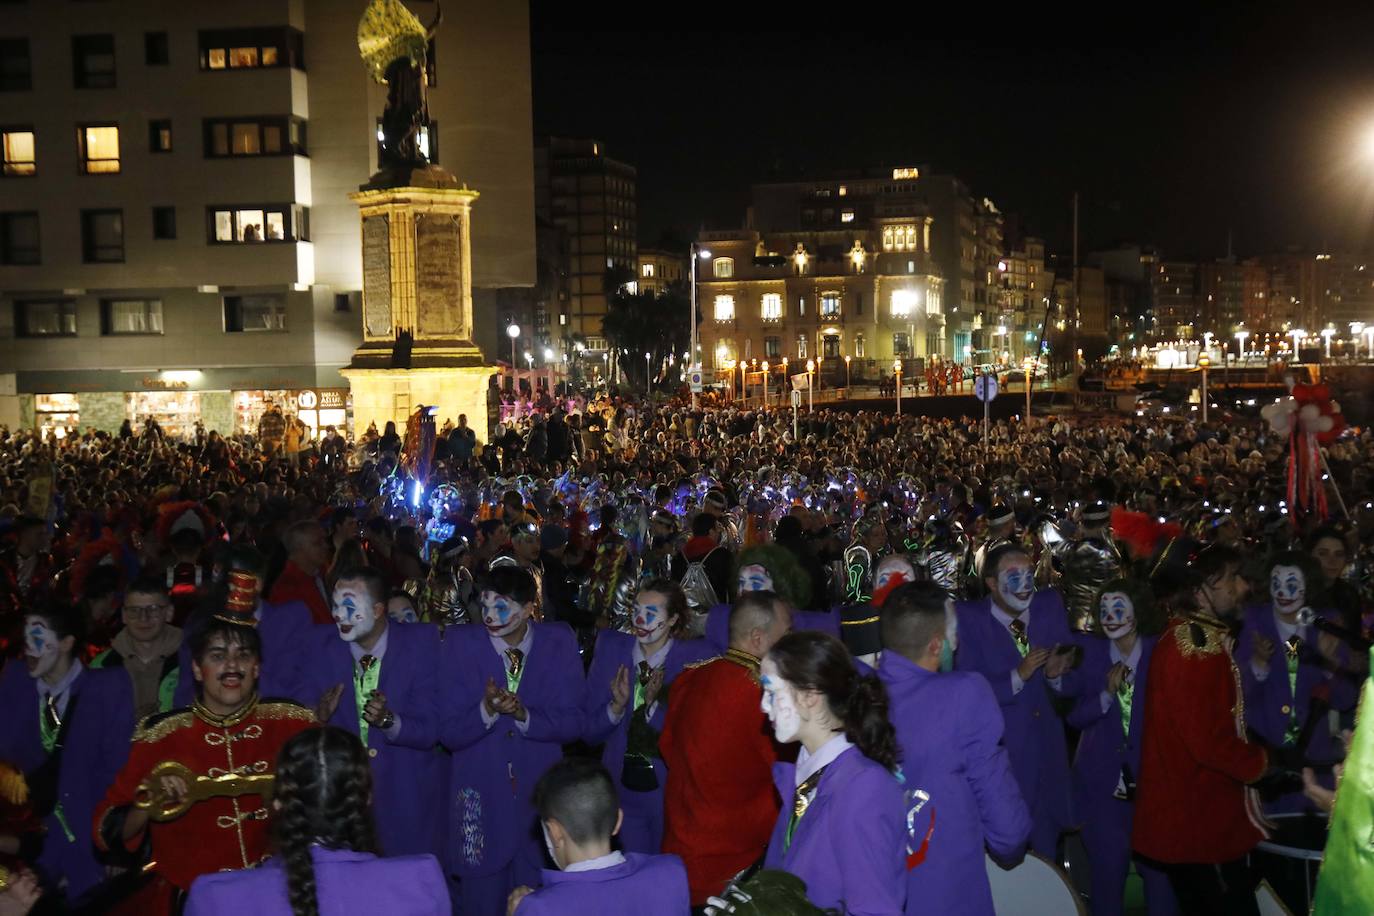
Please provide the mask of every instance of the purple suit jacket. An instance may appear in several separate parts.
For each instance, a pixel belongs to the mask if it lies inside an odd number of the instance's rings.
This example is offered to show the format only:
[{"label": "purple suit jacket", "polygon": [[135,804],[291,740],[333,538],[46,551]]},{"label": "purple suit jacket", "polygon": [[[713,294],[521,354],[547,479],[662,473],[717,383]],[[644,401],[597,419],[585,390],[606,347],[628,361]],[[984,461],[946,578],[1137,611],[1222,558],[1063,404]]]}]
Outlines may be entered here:
[{"label": "purple suit jacket", "polygon": [[[309,696],[304,687],[304,670],[306,659],[302,649],[308,642],[313,624],[309,609],[299,601],[275,605],[263,601],[261,620],[258,625],[262,646],[261,674],[257,690],[261,697],[290,699],[313,709],[320,696]],[[190,653],[191,627],[187,626],[179,655],[180,671],[174,699],[174,707],[189,707],[197,697],[197,686],[193,676]]]},{"label": "purple suit jacket", "polygon": [[985,846],[998,860],[1013,861],[1022,853],[1031,829],[1030,814],[1011,771],[1007,751],[1001,744],[1004,725],[1001,711],[985,679],[967,672],[936,673],[925,670],[894,651],[884,651],[877,672],[888,692],[891,717],[902,752],[901,765],[906,800],[907,908],[908,914],[931,913],[995,914],[982,854]]},{"label": "purple suit jacket", "polygon": [[[135,722],[131,680],[121,669],[85,669],[74,681],[66,712],[67,720],[56,786],[66,823],[76,839],[68,843],[62,826],[51,812],[45,818],[46,836],[36,864],[44,879],[54,883],[64,875],[68,881],[67,898],[72,901],[106,879],[103,868],[96,858],[91,829],[95,809],[125,763]],[[30,777],[49,758],[41,743],[38,688],[21,660],[14,660],[0,675],[0,758],[15,765]]]},{"label": "purple suit jacket", "polygon": [[[1074,825],[1070,805],[1069,768],[1066,737],[1062,723],[1052,703],[1052,688],[1045,679],[1043,668],[1034,673],[1019,692],[1013,694],[1011,675],[1022,660],[1011,633],[992,616],[992,598],[957,603],[959,644],[956,660],[956,669],[981,673],[991,686],[1001,708],[1005,724],[1004,741],[1021,794],[1032,813],[1037,810],[1037,802],[1047,805],[1061,829]],[[1039,589],[1030,604],[1029,643],[1033,649],[1073,643],[1062,598],[1054,589]],[[1077,671],[1063,674],[1060,695],[1076,696],[1078,684]]]},{"label": "purple suit jacket", "polygon": [[579,872],[544,870],[542,888],[525,897],[516,910],[516,916],[680,916],[689,912],[690,905],[685,866],[679,857],[670,854],[652,855],[625,853],[626,862],[608,868]]},{"label": "purple suit jacket", "polygon": [[[841,636],[840,608],[833,608],[829,611],[793,611],[791,630],[796,631],[811,630],[828,633],[838,638]],[[723,654],[729,647],[729,621],[732,605],[723,604],[714,606],[709,612],[703,638],[714,646],[716,654]]]},{"label": "purple suit jacket", "polygon": [[843,751],[824,771],[811,804],[795,828],[790,848],[783,848],[796,787],[794,763],[774,763],[774,782],[784,802],[767,850],[764,867],[785,870],[806,882],[808,900],[821,907],[833,907],[851,916],[901,916],[906,898],[904,805],[902,785],[883,766],[865,757],[856,746]]},{"label": "purple suit jacket", "polygon": [[521,844],[542,844],[532,800],[533,786],[548,768],[562,757],[562,745],[580,739],[584,731],[581,705],[584,690],[583,669],[573,633],[564,623],[533,623],[533,640],[517,693],[527,711],[528,729],[522,733],[512,717],[500,715],[489,729],[483,723],[479,709],[489,679],[505,687],[505,664],[493,647],[485,626],[449,627],[442,645],[440,741],[451,751],[448,867],[461,877],[489,875],[512,862]]},{"label": "purple suit jacket", "polygon": [[[607,712],[611,697],[611,683],[621,665],[630,669],[631,685],[637,675],[632,663],[635,640],[632,635],[610,630],[603,630],[598,634],[592,664],[586,680],[583,712],[585,727],[583,738],[590,746],[605,744],[602,760],[622,796],[629,791],[619,784],[632,713],[628,707],[618,723],[612,723]],[[686,640],[678,639],[669,648],[664,668],[664,686],[669,687],[686,665],[719,654],[713,645],[704,639]],[[661,734],[666,719],[667,693],[662,691],[649,724]],[[658,777],[659,788],[653,793],[661,798],[666,779],[666,770],[661,759],[655,759],[653,763]]]},{"label": "purple suit jacket", "polygon": [[1073,766],[1073,788],[1076,811],[1085,816],[1092,810],[1118,804],[1113,796],[1124,764],[1134,779],[1140,774],[1141,740],[1145,717],[1144,709],[1150,661],[1159,637],[1140,637],[1141,657],[1133,677],[1134,685],[1129,732],[1122,732],[1120,696],[1113,695],[1106,713],[1102,711],[1101,695],[1106,689],[1107,675],[1112,666],[1109,641],[1105,637],[1085,635],[1079,639],[1084,648],[1084,659],[1079,673],[1082,691],[1068,717],[1069,725],[1082,731]]},{"label": "purple suit jacket", "polygon": [[[439,854],[443,848],[443,806],[434,800],[443,796],[444,761],[438,748],[438,702],[439,638],[436,628],[427,624],[388,624],[386,654],[381,665],[378,688],[401,723],[394,742],[375,726],[369,726],[367,746],[373,775],[374,809],[380,847],[387,855]],[[353,683],[354,662],[348,644],[339,637],[337,628],[331,624],[314,627],[303,655],[308,661],[304,672],[307,695],[318,697],[337,684],[343,685],[339,703],[328,723],[359,735],[359,719]]]},{"label": "purple suit jacket", "polygon": [[[368,853],[313,847],[313,854],[318,912],[323,916],[340,916],[357,913],[405,914],[409,916],[449,916],[452,910],[446,881],[435,857],[428,855],[380,858]],[[293,910],[289,904],[285,868],[276,856],[257,868],[201,875],[192,885],[185,910],[186,916],[238,916],[249,912],[255,916],[291,916]]]}]

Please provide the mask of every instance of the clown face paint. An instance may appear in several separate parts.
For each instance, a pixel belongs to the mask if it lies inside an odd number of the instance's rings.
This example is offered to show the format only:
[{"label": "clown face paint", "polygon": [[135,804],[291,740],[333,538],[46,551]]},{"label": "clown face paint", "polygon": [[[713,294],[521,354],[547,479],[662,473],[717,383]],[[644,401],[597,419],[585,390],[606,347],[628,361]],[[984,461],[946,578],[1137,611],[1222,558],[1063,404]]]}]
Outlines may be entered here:
[{"label": "clown face paint", "polygon": [[781,676],[776,666],[771,659],[765,659],[760,667],[762,691],[761,708],[768,717],[773,727],[776,740],[781,743],[796,740],[801,724],[800,714],[797,708],[795,688]]},{"label": "clown face paint", "polygon": [[650,645],[658,643],[667,634],[671,622],[667,606],[667,597],[658,592],[646,591],[637,594],[632,620],[636,640],[642,645]]},{"label": "clown face paint", "polygon": [[389,600],[387,607],[388,617],[393,621],[399,623],[418,623],[418,616],[414,607],[407,598],[397,597]]},{"label": "clown face paint", "polygon": [[361,583],[344,580],[337,584],[333,593],[332,615],[342,639],[348,642],[355,642],[368,636],[376,626],[377,615],[371,596]]},{"label": "clown face paint", "polygon": [[1006,608],[1013,614],[1019,614],[1028,608],[1035,592],[1034,572],[1027,558],[1019,555],[1007,557],[999,571],[997,579],[997,593]]},{"label": "clown face paint", "polygon": [[875,573],[873,591],[880,591],[895,577],[900,575],[908,582],[915,582],[915,575],[910,563],[901,556],[890,556],[880,561]]},{"label": "clown face paint", "polygon": [[24,624],[25,654],[29,675],[34,679],[40,678],[52,671],[61,654],[60,639],[43,618],[35,615],[25,617]]},{"label": "clown face paint", "polygon": [[774,589],[774,581],[767,569],[763,565],[753,564],[739,568],[738,587],[739,592],[770,591]]},{"label": "clown face paint", "polygon": [[1099,621],[1105,634],[1112,639],[1121,639],[1136,633],[1136,620],[1133,602],[1125,593],[1113,591],[1102,594],[1099,609]]},{"label": "clown face paint", "polygon": [[483,615],[483,621],[490,635],[497,637],[507,636],[517,631],[525,622],[529,615],[525,606],[512,599],[489,590],[482,591],[480,599]]},{"label": "clown face paint", "polygon": [[1306,582],[1302,570],[1293,566],[1279,565],[1274,567],[1271,577],[1271,596],[1276,612],[1286,616],[1295,614],[1305,605],[1306,595]]}]

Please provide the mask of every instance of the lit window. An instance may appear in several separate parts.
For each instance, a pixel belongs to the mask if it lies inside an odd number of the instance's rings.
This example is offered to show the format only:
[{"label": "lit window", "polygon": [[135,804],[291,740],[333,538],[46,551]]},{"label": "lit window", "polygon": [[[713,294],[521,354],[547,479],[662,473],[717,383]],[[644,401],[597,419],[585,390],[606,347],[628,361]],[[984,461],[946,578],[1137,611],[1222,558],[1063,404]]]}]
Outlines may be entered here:
[{"label": "lit window", "polygon": [[884,251],[891,251],[894,247],[894,230],[892,226],[884,226],[882,236],[882,243]]},{"label": "lit window", "polygon": [[735,308],[734,297],[731,295],[717,295],[714,300],[714,316],[716,321],[729,321],[734,320],[735,314]]},{"label": "lit window", "polygon": [[60,300],[43,300],[19,301],[15,303],[15,327],[16,335],[22,337],[76,336],[76,314],[75,301],[68,299]]},{"label": "lit window", "polygon": [[277,294],[263,294],[259,295],[225,296],[223,302],[225,331],[230,333],[245,332],[284,331],[286,314],[284,296]]},{"label": "lit window", "polygon": [[797,338],[797,359],[806,359],[808,355],[808,342],[805,334],[799,334]]},{"label": "lit window", "polygon": [[839,317],[841,308],[840,303],[840,298],[839,293],[829,292],[822,294],[820,304],[820,311],[819,313],[822,318],[830,318]]},{"label": "lit window", "polygon": [[292,154],[306,154],[306,122],[300,118],[280,118],[229,120],[209,119],[205,121],[205,154],[208,158]]},{"label": "lit window", "polygon": [[916,265],[914,260],[908,260],[907,265],[907,270],[909,274],[914,274],[916,270]]},{"label": "lit window", "polygon": [[86,125],[78,128],[79,149],[82,171],[88,174],[114,174],[120,172],[119,128],[115,125]]},{"label": "lit window", "polygon": [[919,300],[917,294],[914,290],[899,289],[893,291],[891,297],[891,312],[894,317],[906,318],[913,313]]},{"label": "lit window", "polygon": [[838,191],[840,197],[847,196],[847,187],[844,185],[840,185]]},{"label": "lit window", "polygon": [[217,71],[276,67],[287,65],[304,70],[303,37],[299,31],[289,28],[256,28],[248,29],[202,31],[199,36],[201,69]]},{"label": "lit window", "polygon": [[782,298],[780,294],[774,293],[768,293],[762,295],[762,306],[761,310],[762,318],[766,321],[773,321],[782,319]]},{"label": "lit window", "polygon": [[172,126],[170,120],[154,120],[149,122],[149,132],[150,152],[172,152]]},{"label": "lit window", "polygon": [[865,358],[865,340],[863,334],[857,334],[854,339],[854,358]]},{"label": "lit window", "polygon": [[30,127],[0,130],[0,145],[3,149],[3,176],[27,176],[36,174],[34,146],[34,133]]},{"label": "lit window", "polygon": [[734,275],[734,262],[733,258],[723,258],[715,258],[712,263],[713,271],[714,278],[732,278]]},{"label": "lit window", "polygon": [[895,356],[905,357],[910,355],[910,342],[909,335],[905,332],[899,332],[893,334],[893,350]]},{"label": "lit window", "polygon": [[852,223],[855,218],[855,211],[847,209],[841,211],[841,223]]},{"label": "lit window", "polygon": [[294,241],[305,240],[308,236],[306,229],[306,208],[292,208],[285,205],[249,206],[233,208],[211,208],[210,215],[212,233],[211,240],[217,243],[244,243]]},{"label": "lit window", "polygon": [[157,334],[163,334],[162,315],[162,301],[158,299],[114,299],[101,301],[102,336]]},{"label": "lit window", "polygon": [[908,251],[912,251],[917,250],[915,226],[906,226],[904,231],[905,237],[904,249]]},{"label": "lit window", "polygon": [[652,278],[655,276],[654,265],[653,263],[644,263],[641,267],[641,275],[645,278]]}]

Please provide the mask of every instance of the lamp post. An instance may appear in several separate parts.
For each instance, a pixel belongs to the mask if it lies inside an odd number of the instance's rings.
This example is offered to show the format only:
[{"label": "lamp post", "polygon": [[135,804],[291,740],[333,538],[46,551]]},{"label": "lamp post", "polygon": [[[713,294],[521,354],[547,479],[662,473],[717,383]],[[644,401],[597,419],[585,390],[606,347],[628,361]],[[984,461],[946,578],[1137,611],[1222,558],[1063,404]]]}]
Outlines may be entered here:
[{"label": "lamp post", "polygon": [[894,361],[896,404],[896,415],[899,419],[901,415],[901,384],[902,362],[899,358]]},{"label": "lamp post", "polygon": [[808,376],[808,412],[814,411],[814,404],[813,395],[814,387],[813,383],[815,368],[815,360],[808,359],[806,365]]},{"label": "lamp post", "polygon": [[1329,361],[1331,358],[1331,341],[1337,331],[1332,327],[1329,326],[1321,331],[1320,335],[1324,340],[1324,353],[1325,359]]},{"label": "lamp post", "polygon": [[1244,344],[1246,339],[1250,336],[1250,332],[1242,329],[1237,331],[1233,334],[1237,341],[1238,352],[1237,359],[1238,364],[1243,364],[1245,356]]},{"label": "lamp post", "polygon": [[851,356],[847,355],[844,358],[846,366],[846,398],[849,398],[849,390],[851,386]]},{"label": "lamp post", "polygon": [[646,351],[644,355],[646,366],[646,399],[651,395],[650,359],[651,359],[650,353]]},{"label": "lamp post", "polygon": [[818,389],[823,389],[823,354],[819,354],[816,360],[817,364],[817,385]]},{"label": "lamp post", "polygon": [[1202,407],[1202,421],[1205,425],[1208,421],[1208,369],[1210,365],[1210,357],[1205,353],[1199,356],[1198,363],[1202,373],[1201,393]]},{"label": "lamp post", "polygon": [[769,389],[770,383],[769,368],[769,364],[766,359],[762,364],[762,402],[763,408],[766,412],[768,405]]},{"label": "lamp post", "polygon": [[549,347],[543,348],[543,355],[545,362],[548,379],[549,394],[551,399],[555,397],[555,374],[556,368],[553,350]]},{"label": "lamp post", "polygon": [[1300,346],[1302,339],[1306,337],[1306,331],[1302,329],[1293,329],[1288,332],[1288,336],[1293,337],[1293,355],[1292,362],[1297,363],[1300,359]]},{"label": "lamp post", "polygon": [[1026,407],[1023,425],[1029,430],[1031,421],[1031,405],[1033,382],[1033,375],[1037,362],[1036,358],[1027,355],[1023,360],[1023,373],[1025,380]]},{"label": "lamp post", "polygon": [[[697,297],[697,262],[699,258],[703,259],[711,257],[709,250],[699,248],[697,242],[692,242],[690,247],[691,261],[690,281],[691,279],[689,324],[690,340],[688,366],[688,371],[700,371],[699,361],[697,357],[698,352],[697,323],[698,306]],[[697,410],[699,398],[697,392],[694,388],[691,392],[691,406],[693,410]]]},{"label": "lamp post", "polygon": [[1363,332],[1366,343],[1366,359],[1374,358],[1374,324],[1369,324],[1364,327]]},{"label": "lamp post", "polygon": [[1352,336],[1352,341],[1354,348],[1354,360],[1358,362],[1359,354],[1359,338],[1365,328],[1364,322],[1351,322],[1349,326]]},{"label": "lamp post", "polygon": [[513,408],[513,414],[512,419],[519,419],[518,374],[518,365],[516,361],[516,341],[521,333],[518,325],[513,322],[505,330],[511,342],[511,367],[512,383],[511,388]]}]

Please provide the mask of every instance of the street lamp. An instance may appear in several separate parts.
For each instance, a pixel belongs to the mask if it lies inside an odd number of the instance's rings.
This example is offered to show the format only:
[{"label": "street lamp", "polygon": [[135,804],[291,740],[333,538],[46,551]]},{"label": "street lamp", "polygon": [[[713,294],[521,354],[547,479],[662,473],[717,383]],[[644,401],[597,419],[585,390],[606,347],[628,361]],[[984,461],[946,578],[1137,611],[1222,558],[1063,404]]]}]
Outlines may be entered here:
[{"label": "street lamp", "polygon": [[[689,373],[700,370],[698,355],[697,320],[698,309],[697,294],[697,259],[708,259],[711,255],[709,250],[699,248],[697,242],[692,242],[690,248],[691,271],[690,308],[689,316],[690,338],[688,369]],[[691,406],[694,411],[698,408],[698,393],[692,385],[691,398]]]},{"label": "street lamp", "polygon": [[550,397],[554,397],[555,380],[554,376],[556,369],[554,355],[554,351],[549,347],[543,348],[543,355],[545,362],[548,375],[548,384]]},{"label": "street lamp", "polygon": [[1237,341],[1238,351],[1237,363],[1243,363],[1245,355],[1244,344],[1247,337],[1250,336],[1250,332],[1242,329],[1236,331],[1234,335]]},{"label": "street lamp", "polygon": [[899,419],[901,415],[901,383],[902,361],[897,358],[894,363],[896,402],[896,414]]},{"label": "street lamp", "polygon": [[846,399],[849,395],[849,389],[851,385],[851,361],[852,357],[847,354],[844,358],[846,366]]},{"label": "street lamp", "polygon": [[1208,421],[1208,369],[1210,365],[1210,357],[1204,353],[1198,358],[1198,365],[1202,372],[1201,398],[1202,402],[1202,421],[1205,425]]},{"label": "street lamp", "polygon": [[815,360],[808,359],[806,365],[808,376],[808,411],[814,410],[813,389],[813,383],[815,368]]},{"label": "street lamp", "polygon": [[1370,324],[1363,327],[1363,333],[1366,343],[1366,359],[1374,358],[1374,324]]},{"label": "street lamp", "polygon": [[817,361],[817,387],[823,390],[823,354],[818,354]]},{"label": "street lamp", "polygon": [[1333,327],[1328,326],[1320,332],[1320,336],[1324,339],[1324,353],[1326,361],[1331,359],[1331,341],[1337,332]]},{"label": "street lamp", "polygon": [[762,382],[762,400],[764,411],[768,406],[768,402],[770,381],[769,370],[769,364],[766,359],[761,366],[763,375]]},{"label": "street lamp", "polygon": [[512,381],[511,390],[514,406],[513,411],[514,417],[518,419],[519,408],[518,387],[518,366],[516,360],[516,342],[521,332],[519,326],[513,322],[505,329],[511,343],[511,371]]},{"label": "street lamp", "polygon": [[650,359],[651,359],[650,353],[646,351],[644,354],[646,365],[646,398],[651,395]]},{"label": "street lamp", "polygon": [[1288,336],[1293,337],[1293,357],[1292,362],[1297,363],[1300,359],[1300,349],[1301,341],[1307,336],[1305,330],[1301,329],[1293,329],[1288,332]]}]

